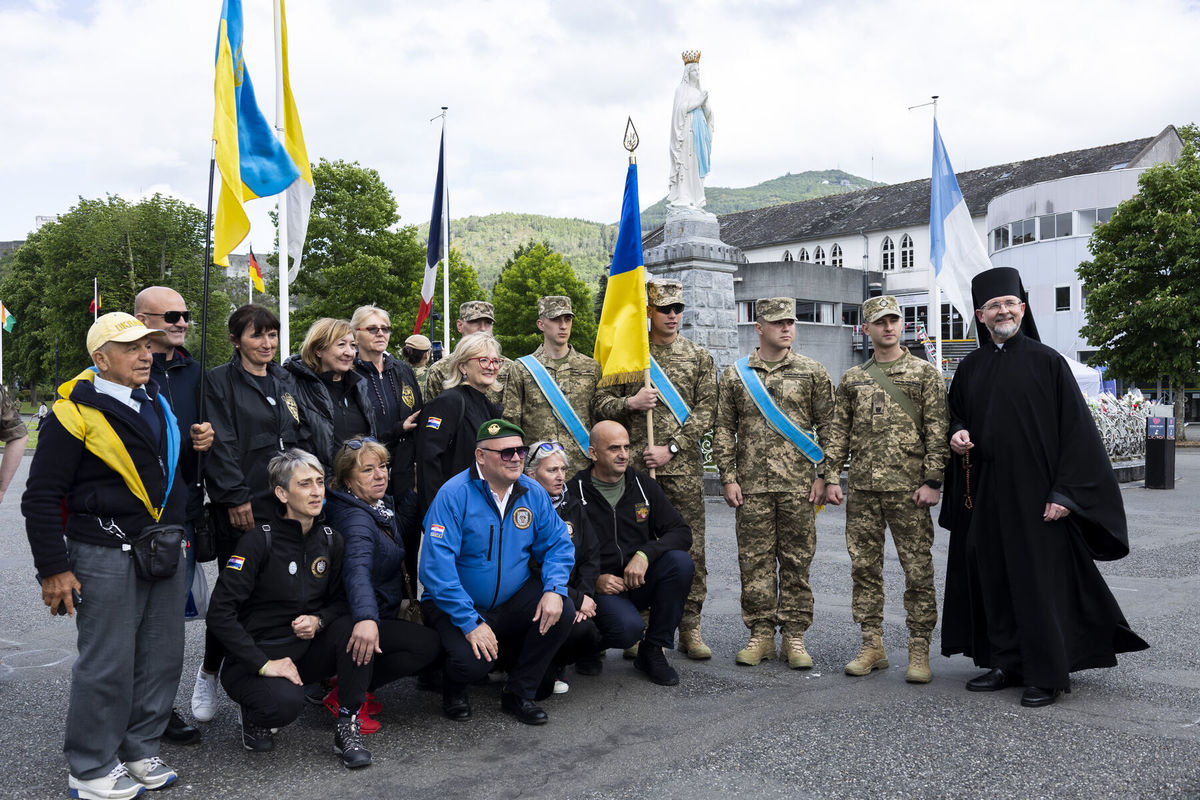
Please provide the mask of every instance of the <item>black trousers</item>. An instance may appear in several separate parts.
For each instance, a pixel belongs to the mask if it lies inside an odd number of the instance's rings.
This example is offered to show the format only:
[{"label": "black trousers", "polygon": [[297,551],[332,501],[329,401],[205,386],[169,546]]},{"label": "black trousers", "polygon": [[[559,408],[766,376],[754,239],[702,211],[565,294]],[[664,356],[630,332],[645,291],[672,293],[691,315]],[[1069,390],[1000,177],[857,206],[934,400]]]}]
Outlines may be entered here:
[{"label": "black trousers", "polygon": [[[210,525],[213,531],[218,575],[233,554],[239,539],[244,532],[233,527],[228,518],[228,507],[215,505],[210,508]],[[205,633],[205,646],[202,661],[202,669],[211,674],[220,672],[226,652],[224,645],[206,626]]]},{"label": "black trousers", "polygon": [[[694,565],[688,551],[672,550],[664,553],[648,568],[645,582],[641,587],[615,595],[596,594],[597,612],[594,620],[602,635],[604,648],[628,648],[644,638],[647,643],[669,649],[674,646],[674,639],[694,574]],[[647,608],[650,612],[648,625],[644,625],[639,612]]]},{"label": "black trousers", "polygon": [[[532,620],[544,591],[540,579],[531,578],[505,603],[493,609],[475,609],[492,629],[498,639],[500,657],[507,662],[513,657],[505,690],[525,699],[533,699],[549,664],[570,633],[575,613],[574,603],[564,596],[562,616],[543,636],[538,629],[539,623]],[[464,634],[433,600],[426,599],[422,604],[425,623],[438,632],[446,653],[444,678],[446,690],[459,689],[486,676],[496,664],[476,657]]]},{"label": "black trousers", "polygon": [[368,663],[352,671],[347,679],[343,680],[339,671],[338,698],[341,705],[349,709],[357,709],[365,699],[365,693],[376,689],[401,677],[418,674],[439,660],[442,653],[441,641],[437,632],[424,626],[405,620],[385,619],[379,621],[379,648],[384,652],[375,654]]}]

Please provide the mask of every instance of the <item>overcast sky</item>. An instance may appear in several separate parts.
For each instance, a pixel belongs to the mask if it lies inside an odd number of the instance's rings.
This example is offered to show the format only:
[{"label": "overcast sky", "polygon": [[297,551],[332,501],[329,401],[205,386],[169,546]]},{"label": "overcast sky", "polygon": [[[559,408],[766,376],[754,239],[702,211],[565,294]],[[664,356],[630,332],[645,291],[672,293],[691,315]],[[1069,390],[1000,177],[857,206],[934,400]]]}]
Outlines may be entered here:
[{"label": "overcast sky", "polygon": [[[1200,37],[1200,4],[1178,0],[1012,0],[1000,4],[914,0],[807,2],[517,0],[487,1],[291,0],[288,5],[291,75],[310,156],[358,161],[379,171],[396,196],[403,224],[428,221],[435,175],[439,108],[449,106],[448,169],[453,217],[511,210],[612,222],[618,216],[626,157],[620,141],[629,115],[642,137],[638,154],[643,208],[666,194],[668,117],[684,49],[702,49],[700,76],[716,111],[710,186],[746,186],[790,172],[835,168],[889,183],[929,177],[931,109],[906,109],[940,94],[939,121],[957,171],[1148,136],[1200,117],[1195,53]],[[220,0],[0,0],[0,240],[25,238],[37,216],[65,212],[78,198],[118,194],[134,199],[160,190],[204,208],[213,110],[213,61]],[[245,60],[267,118],[275,119],[271,0],[245,0]],[[252,241],[259,252],[270,249],[269,200],[252,202]]]}]

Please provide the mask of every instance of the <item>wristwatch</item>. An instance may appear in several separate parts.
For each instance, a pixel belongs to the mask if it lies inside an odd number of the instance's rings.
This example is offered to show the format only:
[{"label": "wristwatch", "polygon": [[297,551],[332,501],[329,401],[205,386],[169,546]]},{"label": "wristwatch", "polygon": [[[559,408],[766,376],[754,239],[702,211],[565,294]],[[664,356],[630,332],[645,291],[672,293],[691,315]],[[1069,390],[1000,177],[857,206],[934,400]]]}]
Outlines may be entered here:
[{"label": "wristwatch", "polygon": [[673,456],[679,454],[680,448],[672,439],[667,446],[669,451]]}]

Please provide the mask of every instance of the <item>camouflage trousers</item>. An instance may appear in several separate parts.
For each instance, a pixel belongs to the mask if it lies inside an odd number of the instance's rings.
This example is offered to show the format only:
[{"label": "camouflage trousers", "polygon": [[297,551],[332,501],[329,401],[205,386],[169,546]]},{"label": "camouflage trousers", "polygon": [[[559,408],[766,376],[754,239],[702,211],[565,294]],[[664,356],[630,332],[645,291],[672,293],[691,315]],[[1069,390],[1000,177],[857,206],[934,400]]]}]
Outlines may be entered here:
[{"label": "camouflage trousers", "polygon": [[912,503],[912,492],[877,492],[851,489],[847,501],[846,541],[850,557],[853,583],[852,602],[852,618],[866,632],[881,633],[884,607],[883,567],[885,527],[891,529],[893,543],[905,575],[904,605],[907,615],[907,625],[912,636],[929,637],[937,621],[937,613],[932,554],[934,535],[930,510],[918,508]]},{"label": "camouflage trousers", "polygon": [[743,622],[752,632],[773,633],[778,626],[787,634],[802,634],[812,623],[813,597],[809,581],[809,572],[816,545],[815,508],[807,500],[807,491],[748,493],[736,514],[738,553],[742,589],[741,600]]},{"label": "camouflage trousers", "polygon": [[667,498],[682,516],[692,531],[692,544],[689,552],[695,568],[692,584],[684,605],[683,613],[679,626],[680,630],[697,629],[700,625],[702,608],[706,595],[705,531],[706,519],[703,490],[703,479],[698,476],[661,476],[656,479]]}]

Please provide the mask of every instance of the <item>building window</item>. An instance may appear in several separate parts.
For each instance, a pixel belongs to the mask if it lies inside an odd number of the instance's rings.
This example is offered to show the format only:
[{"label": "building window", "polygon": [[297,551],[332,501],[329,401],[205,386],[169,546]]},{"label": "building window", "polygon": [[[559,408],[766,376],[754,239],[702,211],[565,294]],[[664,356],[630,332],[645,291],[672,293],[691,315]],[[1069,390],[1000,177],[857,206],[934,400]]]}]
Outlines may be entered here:
[{"label": "building window", "polygon": [[1055,289],[1055,299],[1056,311],[1071,311],[1071,291],[1070,286],[1057,286]]},{"label": "building window", "polygon": [[813,252],[813,263],[824,265],[825,263],[825,254],[823,249],[821,246],[817,246]]},{"label": "building window", "polygon": [[1089,288],[1085,285],[1081,285],[1080,291],[1081,297],[1081,310],[1086,310],[1087,304],[1088,299],[1090,292]]},{"label": "building window", "polygon": [[843,267],[843,254],[839,244],[835,243],[832,247],[830,253],[830,262],[833,267]]},{"label": "building window", "polygon": [[782,261],[787,262],[792,262],[793,260],[792,253],[791,255],[790,250],[785,250],[782,257]]},{"label": "building window", "polygon": [[959,340],[966,339],[970,321],[964,319],[949,302],[941,304],[941,316],[942,336],[944,340]]},{"label": "building window", "polygon": [[858,326],[860,322],[860,313],[861,309],[859,305],[843,304],[841,313],[843,325],[852,326]]},{"label": "building window", "polygon": [[895,267],[895,248],[894,243],[890,236],[885,236],[881,244],[881,269],[884,271],[892,271]]},{"label": "building window", "polygon": [[801,248],[796,259],[800,262],[808,262],[810,257],[806,248]]},{"label": "building window", "polygon": [[913,241],[910,235],[904,234],[901,240],[900,249],[901,269],[911,269],[914,265],[914,250]]},{"label": "building window", "polygon": [[830,325],[835,324],[834,317],[835,312],[834,303],[805,300],[796,301],[796,321]]},{"label": "building window", "polygon": [[916,328],[918,323],[924,325],[927,320],[927,308],[924,304],[917,306],[907,306],[903,307],[904,330],[902,335],[904,338],[916,340],[917,332]]},{"label": "building window", "polygon": [[1107,223],[1111,218],[1116,209],[1115,207],[1109,207],[1107,208],[1098,208],[1096,211],[1096,225]]},{"label": "building window", "polygon": [[737,301],[737,323],[752,323],[756,321],[755,305],[755,301]]},{"label": "building window", "polygon": [[992,240],[993,252],[1009,247],[1010,241],[1010,232],[1008,226],[1004,225],[996,228],[992,231]]},{"label": "building window", "polygon": [[1034,242],[1036,239],[1036,218],[1031,218],[1011,223],[1011,244],[1014,246],[1022,244]]},{"label": "building window", "polygon": [[1039,217],[1040,239],[1045,240],[1071,235],[1072,229],[1072,216],[1070,212],[1047,215]]}]

